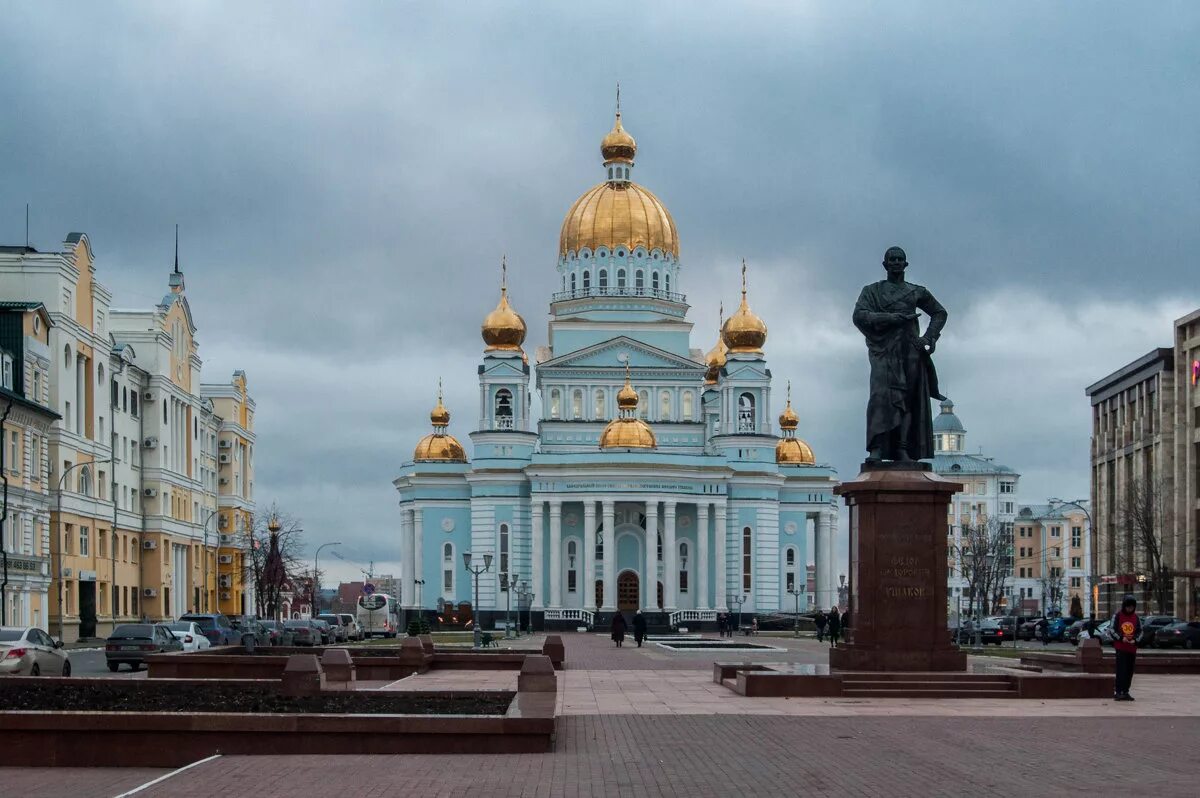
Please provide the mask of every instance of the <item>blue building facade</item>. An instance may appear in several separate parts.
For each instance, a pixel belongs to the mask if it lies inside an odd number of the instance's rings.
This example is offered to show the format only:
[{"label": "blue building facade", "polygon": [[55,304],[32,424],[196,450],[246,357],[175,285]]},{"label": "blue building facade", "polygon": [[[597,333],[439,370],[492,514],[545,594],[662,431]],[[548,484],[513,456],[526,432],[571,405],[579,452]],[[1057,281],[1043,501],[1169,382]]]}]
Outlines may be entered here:
[{"label": "blue building facade", "polygon": [[[490,569],[479,576],[477,614],[484,625],[504,619],[510,607],[528,611],[536,627],[555,628],[607,624],[614,612],[647,611],[656,624],[703,626],[715,622],[717,611],[742,611],[746,616],[808,610],[806,564],[816,563],[816,603],[825,609],[836,602],[833,550],[836,474],[795,434],[800,423],[789,398],[776,426],[772,414],[773,386],[764,351],[768,327],[750,310],[744,265],[741,303],[707,354],[692,346],[678,234],[666,206],[631,178],[637,149],[619,114],[602,142],[603,180],[575,201],[562,224],[557,260],[560,288],[550,299],[549,344],[537,348],[533,367],[524,351],[526,324],[511,306],[503,280],[500,301],[481,326],[485,349],[478,369],[479,395],[471,458],[450,432],[450,415],[440,400],[430,417],[434,430],[420,441],[394,484],[401,497],[401,605],[432,614],[451,604],[474,603],[474,577],[464,567],[462,554],[471,551],[474,564],[490,553]],[[539,395],[540,417],[531,417],[533,390]]]}]

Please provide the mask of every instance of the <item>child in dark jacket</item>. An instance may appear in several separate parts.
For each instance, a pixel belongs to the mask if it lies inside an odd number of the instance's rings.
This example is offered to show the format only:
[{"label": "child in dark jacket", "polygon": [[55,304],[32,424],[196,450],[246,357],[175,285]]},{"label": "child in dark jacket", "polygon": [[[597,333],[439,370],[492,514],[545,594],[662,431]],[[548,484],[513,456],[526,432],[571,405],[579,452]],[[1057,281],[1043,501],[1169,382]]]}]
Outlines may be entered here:
[{"label": "child in dark jacket", "polygon": [[1116,662],[1115,677],[1114,701],[1134,701],[1129,692],[1134,672],[1137,650],[1137,642],[1140,638],[1142,630],[1141,622],[1136,610],[1136,598],[1132,595],[1128,595],[1123,599],[1121,610],[1115,614],[1111,622],[1110,635],[1113,641]]}]

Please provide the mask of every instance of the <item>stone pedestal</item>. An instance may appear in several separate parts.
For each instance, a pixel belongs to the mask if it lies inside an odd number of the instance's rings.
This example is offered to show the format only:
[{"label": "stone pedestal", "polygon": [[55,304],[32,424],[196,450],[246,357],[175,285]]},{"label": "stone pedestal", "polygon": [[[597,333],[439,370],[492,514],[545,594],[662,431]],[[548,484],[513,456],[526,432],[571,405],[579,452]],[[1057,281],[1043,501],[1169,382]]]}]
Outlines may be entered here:
[{"label": "stone pedestal", "polygon": [[552,693],[556,692],[556,676],[554,668],[549,658],[544,655],[527,655],[518,676],[518,692],[545,692]]},{"label": "stone pedestal", "polygon": [[356,681],[356,667],[347,649],[336,648],[334,649],[326,649],[321,659],[321,666],[325,674],[326,682],[333,682],[348,683]]},{"label": "stone pedestal", "polygon": [[284,695],[295,696],[318,695],[325,687],[325,675],[316,656],[312,654],[295,654],[289,656],[283,673],[281,690]]},{"label": "stone pedestal", "polygon": [[963,489],[961,484],[934,475],[926,463],[865,463],[859,477],[834,489],[849,506],[850,540],[849,578],[851,623],[847,642],[830,652],[830,667],[841,671],[965,671],[967,655],[951,644],[947,626],[948,554],[947,523],[951,495]]}]

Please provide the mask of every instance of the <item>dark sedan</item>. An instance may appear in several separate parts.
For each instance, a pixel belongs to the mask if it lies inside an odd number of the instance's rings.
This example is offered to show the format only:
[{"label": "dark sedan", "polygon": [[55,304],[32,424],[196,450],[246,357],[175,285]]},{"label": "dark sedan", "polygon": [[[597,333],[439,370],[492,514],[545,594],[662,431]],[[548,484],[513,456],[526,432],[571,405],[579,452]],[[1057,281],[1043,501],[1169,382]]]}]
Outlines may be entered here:
[{"label": "dark sedan", "polygon": [[1142,617],[1142,632],[1139,641],[1139,645],[1153,647],[1157,647],[1157,632],[1163,628],[1171,625],[1185,622],[1180,618],[1169,615],[1147,615]]},{"label": "dark sedan", "polygon": [[286,629],[292,633],[293,639],[292,645],[299,646],[314,646],[322,643],[321,633],[311,620],[307,619],[289,620],[284,623]]},{"label": "dark sedan", "polygon": [[972,621],[966,621],[958,630],[954,641],[962,645],[974,644],[977,638],[981,644],[992,644],[999,645],[1005,641],[1008,637],[1001,625],[995,621],[986,618],[976,626]]},{"label": "dark sedan", "polygon": [[1200,622],[1195,621],[1189,622],[1180,621],[1160,628],[1155,632],[1154,645],[1160,648],[1168,648],[1181,646],[1187,649],[1193,649],[1200,648]]},{"label": "dark sedan", "polygon": [[282,646],[289,647],[294,645],[294,639],[293,630],[286,626],[285,622],[268,620],[261,622],[262,626],[266,629],[270,636],[270,646]]},{"label": "dark sedan", "polygon": [[105,655],[109,671],[116,672],[122,664],[128,664],[132,670],[139,670],[148,655],[163,653],[183,651],[183,642],[174,636],[165,624],[124,624],[116,627],[106,641],[105,648]]}]

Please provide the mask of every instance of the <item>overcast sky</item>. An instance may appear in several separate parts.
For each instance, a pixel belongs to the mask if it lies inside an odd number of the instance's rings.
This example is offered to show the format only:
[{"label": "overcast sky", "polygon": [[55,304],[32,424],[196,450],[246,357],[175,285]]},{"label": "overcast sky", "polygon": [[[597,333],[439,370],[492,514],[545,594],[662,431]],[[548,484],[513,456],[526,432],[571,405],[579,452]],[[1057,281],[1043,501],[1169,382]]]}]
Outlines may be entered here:
[{"label": "overcast sky", "polygon": [[31,244],[54,250],[70,230],[88,233],[116,307],[150,307],[165,293],[175,223],[207,382],[244,368],[258,404],[257,500],[278,503],[303,520],[310,542],[344,541],[332,576],[350,579],[370,559],[378,571],[397,568],[399,515],[391,482],[427,427],[439,375],[445,381],[453,433],[465,442],[474,420],[480,320],[496,303],[497,261],[507,252],[513,304],[530,321],[529,350],[544,343],[561,219],[576,196],[601,179],[597,144],[612,122],[614,82],[621,81],[625,125],[640,143],[635,178],[662,198],[677,222],[695,348],[714,344],[718,301],[736,302],[740,258],[750,263],[750,304],[771,326],[766,358],[777,380],[792,379],[801,435],[848,479],[861,463],[867,368],[864,345],[848,319],[860,285],[880,278],[885,247],[900,243],[910,255],[909,279],[928,286],[951,313],[936,357],[942,384],[968,430],[968,444],[1022,472],[1021,501],[1087,495],[1089,415],[1085,386],[1154,347],[1170,345],[1172,320],[1199,305],[1195,260],[1200,244],[1199,8],[1191,3],[1007,3],[987,14],[965,3],[620,3],[5,3],[0,23],[0,243],[22,243],[25,202],[32,203]]}]

